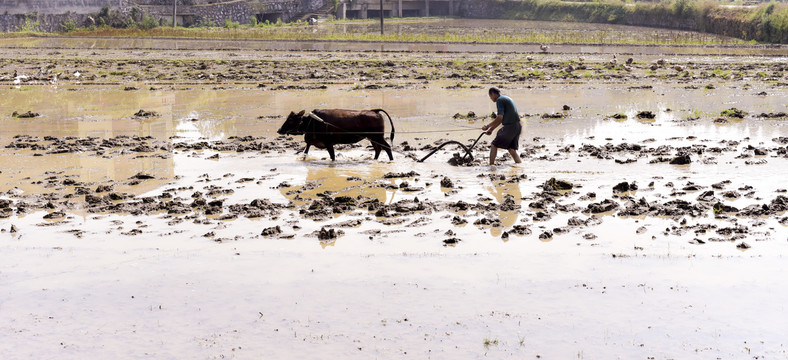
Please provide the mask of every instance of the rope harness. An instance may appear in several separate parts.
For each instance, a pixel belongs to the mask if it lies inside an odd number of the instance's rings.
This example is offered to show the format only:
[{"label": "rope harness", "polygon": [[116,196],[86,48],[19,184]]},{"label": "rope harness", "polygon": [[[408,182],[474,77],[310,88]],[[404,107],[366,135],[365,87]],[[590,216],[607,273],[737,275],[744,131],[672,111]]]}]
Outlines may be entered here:
[{"label": "rope harness", "polygon": [[[325,121],[311,111],[307,115],[307,117],[325,125],[330,126],[339,130],[334,132],[320,131],[314,131],[314,125],[311,121],[308,127],[308,131],[303,132],[306,134],[313,134],[317,133],[322,134],[339,134],[362,135],[383,134],[386,132],[355,132],[345,131],[339,126]],[[457,141],[453,140],[445,142],[440,145],[417,162],[422,162],[434,154],[446,145],[453,144],[459,145],[465,152],[462,158],[464,160],[467,158],[472,161],[473,160],[472,149],[486,132],[482,132],[469,148]],[[418,131],[413,131],[399,132],[402,133],[410,134],[427,133],[441,133],[467,131],[476,130],[479,128],[459,126],[461,129],[432,130]],[[392,145],[383,144],[368,138],[367,139],[372,143],[385,148],[387,147],[393,151]]]},{"label": "rope harness", "polygon": [[[312,112],[306,115],[312,119],[318,122],[335,128],[339,130],[335,132],[326,132],[308,131],[304,133],[338,134],[354,134],[359,135],[382,134],[386,132],[352,132],[343,130],[342,128],[336,125],[327,122],[322,119],[318,116]],[[431,130],[417,131],[401,131],[400,134],[408,134],[431,133],[458,132],[463,131],[475,130],[479,129],[475,127],[463,126],[456,126],[461,128],[459,129]]]}]

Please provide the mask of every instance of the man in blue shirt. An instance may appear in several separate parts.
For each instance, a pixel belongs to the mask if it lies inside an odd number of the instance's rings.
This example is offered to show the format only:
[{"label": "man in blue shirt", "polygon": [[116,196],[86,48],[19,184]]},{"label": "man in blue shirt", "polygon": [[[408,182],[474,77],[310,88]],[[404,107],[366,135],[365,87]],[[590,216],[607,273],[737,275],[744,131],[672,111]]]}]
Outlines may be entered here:
[{"label": "man in blue shirt", "polygon": [[522,128],[516,107],[511,98],[507,96],[501,96],[499,88],[491,87],[488,92],[490,99],[497,104],[497,116],[492,123],[483,126],[481,130],[486,130],[488,135],[491,135],[493,130],[499,125],[503,125],[497,134],[491,145],[489,164],[494,166],[498,148],[507,149],[509,153],[517,164],[522,162],[517,152],[519,145],[519,138]]}]

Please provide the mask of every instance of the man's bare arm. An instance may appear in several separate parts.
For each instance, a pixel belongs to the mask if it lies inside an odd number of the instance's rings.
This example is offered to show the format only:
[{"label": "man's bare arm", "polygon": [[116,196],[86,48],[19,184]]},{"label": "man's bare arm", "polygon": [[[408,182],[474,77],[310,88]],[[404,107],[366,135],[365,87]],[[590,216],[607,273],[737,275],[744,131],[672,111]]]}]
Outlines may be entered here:
[{"label": "man's bare arm", "polygon": [[492,132],[496,127],[500,125],[503,119],[503,115],[498,115],[493,121],[493,122],[489,124],[482,127],[482,130],[487,130],[488,135],[492,133]]}]

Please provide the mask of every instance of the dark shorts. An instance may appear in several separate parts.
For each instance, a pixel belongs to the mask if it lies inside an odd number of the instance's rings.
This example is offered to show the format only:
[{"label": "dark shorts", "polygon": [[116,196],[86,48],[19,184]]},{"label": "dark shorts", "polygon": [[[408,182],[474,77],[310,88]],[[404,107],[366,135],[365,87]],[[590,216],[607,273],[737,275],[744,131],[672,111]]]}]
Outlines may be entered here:
[{"label": "dark shorts", "polygon": [[517,150],[519,147],[519,138],[521,133],[522,127],[519,122],[511,125],[505,125],[498,131],[496,136],[492,143],[492,145],[498,148],[505,149],[510,149]]}]

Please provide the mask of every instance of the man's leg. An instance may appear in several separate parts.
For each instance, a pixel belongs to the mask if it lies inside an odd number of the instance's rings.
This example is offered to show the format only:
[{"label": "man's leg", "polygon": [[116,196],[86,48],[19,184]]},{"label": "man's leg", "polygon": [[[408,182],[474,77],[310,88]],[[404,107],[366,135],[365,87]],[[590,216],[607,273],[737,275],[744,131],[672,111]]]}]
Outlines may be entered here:
[{"label": "man's leg", "polygon": [[490,150],[489,165],[495,165],[495,161],[497,154],[497,147],[493,145],[492,144]]},{"label": "man's leg", "polygon": [[520,157],[519,156],[519,155],[515,149],[508,149],[509,154],[511,155],[515,162],[516,163],[520,163],[522,162]]}]

